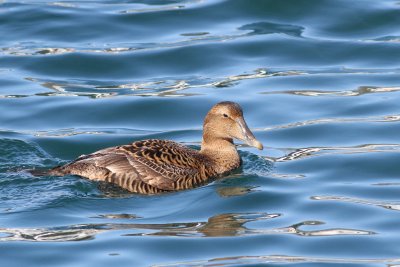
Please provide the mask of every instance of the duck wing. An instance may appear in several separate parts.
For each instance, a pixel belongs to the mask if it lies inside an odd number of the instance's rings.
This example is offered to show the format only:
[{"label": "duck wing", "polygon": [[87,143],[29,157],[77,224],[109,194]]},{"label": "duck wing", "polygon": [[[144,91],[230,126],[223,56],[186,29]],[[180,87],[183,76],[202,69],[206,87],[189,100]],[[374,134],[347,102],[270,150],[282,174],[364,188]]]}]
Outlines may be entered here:
[{"label": "duck wing", "polygon": [[170,190],[183,189],[185,183],[187,182],[193,186],[193,181],[195,178],[200,176],[201,160],[197,151],[186,147],[172,141],[158,140],[146,140],[133,143],[133,144],[125,146],[120,146],[119,149],[125,151],[127,159],[138,175],[139,179],[145,183],[157,188],[165,190]]},{"label": "duck wing", "polygon": [[81,156],[75,161],[60,168],[63,172],[82,176],[95,180],[101,180],[111,182],[131,191],[143,193],[142,191],[158,191],[153,188],[165,191],[188,188],[193,186],[200,175],[199,168],[201,161],[197,151],[190,149],[172,141],[158,140],[146,140],[135,142],[131,144],[104,149],[88,155]]}]

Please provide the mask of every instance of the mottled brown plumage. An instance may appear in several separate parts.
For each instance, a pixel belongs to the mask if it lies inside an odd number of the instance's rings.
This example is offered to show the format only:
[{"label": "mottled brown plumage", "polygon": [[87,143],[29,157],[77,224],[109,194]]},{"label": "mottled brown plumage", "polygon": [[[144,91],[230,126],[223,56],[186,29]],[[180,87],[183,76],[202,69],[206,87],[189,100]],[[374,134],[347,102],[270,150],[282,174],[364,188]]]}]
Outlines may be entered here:
[{"label": "mottled brown plumage", "polygon": [[222,102],[215,105],[208,113],[204,121],[202,146],[200,152],[172,141],[154,139],[139,141],[129,144],[103,149],[88,155],[83,155],[71,163],[51,169],[48,174],[60,176],[69,174],[78,175],[93,180],[98,180],[113,183],[132,192],[148,194],[154,194],[169,191],[188,189],[199,185],[214,177],[220,176],[240,166],[241,160],[232,139],[240,139],[252,146],[262,149],[262,144],[256,140],[244,121],[242,110],[239,105],[233,102]]}]

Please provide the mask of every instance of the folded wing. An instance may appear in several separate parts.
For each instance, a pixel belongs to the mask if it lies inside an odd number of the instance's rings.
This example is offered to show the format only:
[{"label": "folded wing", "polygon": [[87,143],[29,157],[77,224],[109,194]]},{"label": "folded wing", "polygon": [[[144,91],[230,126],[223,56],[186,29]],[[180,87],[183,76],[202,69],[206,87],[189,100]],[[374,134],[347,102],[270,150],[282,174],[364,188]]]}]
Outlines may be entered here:
[{"label": "folded wing", "polygon": [[58,169],[62,172],[82,176],[94,180],[101,180],[114,183],[132,192],[147,193],[155,193],[192,187],[201,180],[201,175],[200,171],[202,162],[198,155],[197,151],[184,147],[174,142],[161,140],[147,140],[135,142],[129,145],[120,146],[104,149],[88,155],[81,156],[75,161]]}]

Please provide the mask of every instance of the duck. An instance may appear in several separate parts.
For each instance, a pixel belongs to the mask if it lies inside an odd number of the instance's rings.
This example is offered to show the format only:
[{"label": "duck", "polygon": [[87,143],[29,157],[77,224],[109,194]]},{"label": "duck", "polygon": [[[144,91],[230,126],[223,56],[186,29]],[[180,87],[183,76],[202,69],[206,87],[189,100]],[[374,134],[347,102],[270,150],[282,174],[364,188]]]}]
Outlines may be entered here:
[{"label": "duck", "polygon": [[190,189],[206,183],[212,179],[221,177],[241,166],[241,159],[233,140],[238,139],[253,147],[262,150],[264,146],[255,137],[249,128],[244,118],[241,106],[236,102],[225,101],[215,104],[209,111],[204,118],[201,149],[197,150],[169,140],[152,139],[136,141],[130,144],[116,146],[103,149],[87,155],[82,155],[75,160],[65,165],[55,167],[47,172],[48,175],[56,176],[75,175],[92,180],[108,182],[134,193],[143,194],[156,194],[167,192]]}]

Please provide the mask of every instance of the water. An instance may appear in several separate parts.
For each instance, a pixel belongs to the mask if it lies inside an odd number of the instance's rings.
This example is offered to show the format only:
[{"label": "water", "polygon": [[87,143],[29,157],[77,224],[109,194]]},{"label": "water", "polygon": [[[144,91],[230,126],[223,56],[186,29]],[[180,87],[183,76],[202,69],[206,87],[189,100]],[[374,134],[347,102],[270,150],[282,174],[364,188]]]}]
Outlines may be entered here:
[{"label": "water", "polygon": [[[400,100],[400,3],[396,0],[320,1],[309,0],[253,1],[238,0],[104,1],[6,1],[0,1],[0,254],[0,266],[266,266],[400,266],[399,196],[400,184]],[[244,162],[243,168],[222,179],[192,190],[153,196],[136,195],[77,177],[33,177],[24,170],[34,168],[49,168],[102,148],[148,138],[172,139],[195,147],[200,146],[202,118],[211,106],[222,100],[237,101],[242,105],[248,124],[266,148],[262,152],[240,144],[239,149]]]}]

